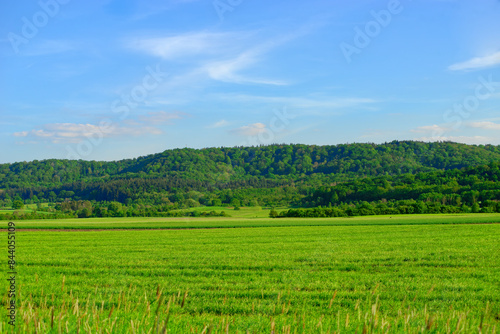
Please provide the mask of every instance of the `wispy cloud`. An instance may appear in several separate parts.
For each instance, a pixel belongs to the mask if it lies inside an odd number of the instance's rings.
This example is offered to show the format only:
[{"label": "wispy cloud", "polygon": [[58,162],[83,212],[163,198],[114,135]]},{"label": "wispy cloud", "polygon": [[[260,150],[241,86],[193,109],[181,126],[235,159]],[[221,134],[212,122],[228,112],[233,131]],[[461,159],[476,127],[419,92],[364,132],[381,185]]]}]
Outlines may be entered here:
[{"label": "wispy cloud", "polygon": [[472,145],[489,144],[487,143],[499,142],[494,138],[482,136],[440,136],[438,137],[424,137],[416,138],[413,140],[428,142],[444,141],[448,141],[462,143]]},{"label": "wispy cloud", "polygon": [[199,32],[190,33],[165,37],[153,38],[136,38],[131,40],[127,43],[130,48],[156,56],[167,60],[182,59],[186,57],[204,55],[212,55],[219,54],[228,48],[230,44],[229,41],[234,41],[236,37],[234,33],[221,33]]},{"label": "wispy cloud", "polygon": [[354,97],[333,97],[315,96],[297,97],[275,96],[262,96],[239,94],[222,94],[214,96],[216,98],[222,99],[226,101],[243,102],[255,102],[271,104],[282,104],[297,108],[309,109],[310,108],[330,108],[334,109],[338,108],[353,107],[378,103],[380,101],[372,98]]},{"label": "wispy cloud", "polygon": [[208,128],[219,128],[227,126],[230,124],[229,122],[223,119],[208,126]]},{"label": "wispy cloud", "polygon": [[78,143],[88,138],[104,138],[124,136],[131,136],[138,137],[150,135],[159,135],[163,133],[160,125],[169,124],[174,120],[184,118],[190,115],[179,111],[173,112],[159,111],[157,112],[150,112],[146,115],[139,116],[136,120],[131,119],[105,127],[96,124],[84,123],[55,123],[45,124],[32,130],[16,132],[12,134],[15,137],[25,137],[30,139],[30,143],[45,142],[51,142],[55,144],[68,143]]},{"label": "wispy cloud", "polygon": [[230,132],[237,135],[248,136],[253,136],[257,135],[266,131],[266,125],[262,123],[256,123],[244,126],[243,126],[239,128],[231,130]]},{"label": "wispy cloud", "polygon": [[434,124],[435,125],[425,126],[421,126],[411,130],[409,131],[416,133],[423,133],[428,132],[439,133],[443,133],[447,131],[450,131],[451,129],[445,126],[436,125]]},{"label": "wispy cloud", "polygon": [[274,49],[283,44],[306,33],[308,29],[300,29],[295,33],[280,36],[263,38],[259,36],[259,32],[251,31],[226,32],[224,33],[203,31],[157,38],[136,38],[130,39],[125,43],[128,48],[154,56],[170,62],[190,63],[191,69],[186,75],[190,77],[197,76],[228,83],[247,84],[280,85],[290,84],[283,80],[263,78],[243,73],[268,59],[267,55]]},{"label": "wispy cloud", "polygon": [[[410,131],[414,133],[421,134],[421,137],[415,138],[413,139],[416,140],[428,142],[445,141],[449,141],[470,144],[491,144],[500,142],[500,137],[496,136],[485,136],[483,133],[471,130],[472,129],[492,130],[496,131],[500,130],[500,124],[495,123],[488,121],[477,121],[475,122],[468,122],[464,123],[466,128],[461,130],[453,128],[450,124],[448,124],[421,126],[411,130]],[[455,135],[450,135],[450,132],[455,132]],[[469,130],[465,129],[469,127]],[[466,133],[466,135],[461,133]]]},{"label": "wispy cloud", "polygon": [[258,78],[254,78],[242,75],[238,73],[243,70],[258,62],[258,54],[252,51],[250,52],[246,52],[239,55],[232,59],[212,62],[205,65],[203,68],[211,79],[224,82],[237,83],[250,83],[270,85],[287,85],[287,82],[280,80],[274,80]]},{"label": "wispy cloud", "polygon": [[479,122],[472,122],[468,123],[469,126],[473,128],[477,128],[485,130],[500,130],[500,124],[491,122],[489,121],[481,121]]},{"label": "wispy cloud", "polygon": [[98,138],[122,136],[140,136],[149,134],[158,135],[164,132],[154,126],[147,126],[139,124],[132,126],[114,126],[105,129],[100,127],[99,125],[91,124],[65,123],[54,123],[52,124],[46,124],[40,128],[27,131],[17,132],[13,134],[16,137],[27,137],[38,140],[49,141],[56,144],[63,143],[78,143],[87,138]]},{"label": "wispy cloud", "polygon": [[477,57],[461,63],[454,64],[448,67],[448,69],[453,71],[468,70],[485,68],[500,65],[500,51],[486,56],[481,57]]},{"label": "wispy cloud", "polygon": [[150,112],[146,115],[141,116],[140,115],[139,120],[143,122],[154,124],[171,123],[172,120],[185,118],[189,114],[182,112],[177,111],[175,112],[170,112],[160,111],[158,112]]},{"label": "wispy cloud", "polygon": [[13,137],[27,137],[31,139],[31,142],[42,141],[49,141],[53,143],[78,143],[87,138],[103,138],[125,136],[136,136],[157,135],[164,134],[160,126],[170,124],[175,120],[182,119],[190,116],[189,114],[178,111],[171,112],[161,111],[156,112],[148,112],[147,114],[138,116],[134,119],[127,119],[120,123],[115,123],[108,126],[101,126],[97,124],[85,123],[49,123],[28,131],[22,131],[13,133]]}]

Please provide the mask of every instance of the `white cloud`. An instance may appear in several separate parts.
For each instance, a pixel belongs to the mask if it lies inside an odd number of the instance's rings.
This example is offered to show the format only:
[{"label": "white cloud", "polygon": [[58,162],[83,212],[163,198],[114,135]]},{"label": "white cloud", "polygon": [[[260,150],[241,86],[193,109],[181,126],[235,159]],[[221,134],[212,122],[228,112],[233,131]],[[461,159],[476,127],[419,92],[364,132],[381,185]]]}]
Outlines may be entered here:
[{"label": "white cloud", "polygon": [[450,130],[449,128],[442,126],[436,125],[433,125],[429,126],[424,126],[418,127],[415,129],[410,130],[411,132],[418,133],[430,132],[437,133],[443,133]]},{"label": "white cloud", "polygon": [[[449,132],[458,132],[459,130],[452,127],[447,124],[442,125],[437,125],[423,126],[410,130],[412,133],[421,133],[423,137],[414,138],[414,140],[429,142],[444,141],[448,141],[469,144],[494,144],[500,142],[500,137],[479,135],[476,135],[477,132],[468,132],[467,135],[448,135]],[[480,122],[468,122],[464,124],[469,128],[477,128],[487,130],[500,130],[500,124],[486,121],[482,121]]]},{"label": "white cloud", "polygon": [[207,127],[210,128],[219,128],[227,126],[230,124],[229,122],[223,119],[224,120],[221,120],[212,124],[209,126]]},{"label": "white cloud", "polygon": [[163,133],[159,126],[170,123],[174,120],[187,117],[189,114],[178,111],[173,112],[160,111],[156,112],[150,112],[145,115],[138,116],[136,120],[132,119],[125,120],[121,123],[117,122],[109,124],[103,123],[98,124],[80,123],[52,123],[27,131],[12,133],[16,137],[28,137],[34,140],[49,141],[53,143],[78,143],[87,138],[93,138],[98,140],[109,137],[130,136],[159,135]]},{"label": "white cloud", "polygon": [[181,112],[170,112],[160,111],[158,112],[149,112],[146,117],[146,115],[138,117],[140,118],[138,119],[144,122],[156,124],[166,123],[170,123],[172,120],[177,119],[181,119],[186,116],[188,115],[188,114]]},{"label": "white cloud", "polygon": [[479,122],[472,122],[468,123],[469,126],[473,128],[478,128],[486,130],[500,130],[500,124],[495,123],[487,121],[481,121]]},{"label": "white cloud", "polygon": [[199,82],[201,78],[207,77],[213,80],[224,82],[242,84],[287,85],[288,83],[282,80],[270,79],[244,75],[242,72],[253,67],[266,60],[265,55],[277,47],[297,37],[301,36],[305,33],[300,28],[297,33],[273,38],[259,39],[256,32],[246,31],[222,33],[200,32],[157,38],[138,38],[131,40],[126,43],[129,48],[171,61],[181,61],[185,63],[191,62],[191,70],[186,76],[193,78],[195,82]]},{"label": "white cloud", "polygon": [[232,59],[228,60],[212,62],[205,65],[203,68],[211,79],[224,82],[239,83],[250,83],[272,85],[288,85],[285,81],[254,78],[252,78],[243,76],[237,73],[238,72],[258,62],[258,55],[254,52],[245,52]]},{"label": "white cloud", "polygon": [[130,126],[126,126],[112,125],[108,127],[102,127],[98,125],[90,124],[68,123],[55,123],[51,124],[46,124],[40,129],[34,129],[30,131],[17,132],[12,135],[19,137],[28,137],[40,140],[48,140],[54,143],[78,143],[87,138],[98,138],[122,136],[138,136],[150,134],[157,135],[163,133],[160,129],[151,126],[147,126],[137,123]]},{"label": "white cloud", "polygon": [[456,71],[464,70],[477,69],[500,65],[500,51],[483,57],[477,57],[461,63],[454,64],[448,67],[449,70]]},{"label": "white cloud", "polygon": [[483,136],[438,136],[436,137],[424,137],[416,138],[413,140],[428,142],[444,141],[448,141],[462,143],[472,145],[487,144],[491,144],[499,141],[497,139]]},{"label": "white cloud", "polygon": [[268,53],[275,48],[307,33],[310,29],[300,29],[293,33],[271,39],[253,46],[249,48],[245,46],[245,50],[236,54],[232,58],[207,62],[201,69],[206,71],[210,78],[219,81],[235,83],[247,83],[271,85],[276,85],[281,86],[290,84],[282,80],[275,80],[243,76],[240,72],[258,63],[263,61],[264,55]]},{"label": "white cloud", "polygon": [[137,39],[128,42],[128,46],[134,49],[165,59],[170,60],[197,55],[210,55],[219,54],[228,51],[228,47],[232,41],[236,38],[235,34],[227,33],[198,32],[166,37]]},{"label": "white cloud", "polygon": [[17,132],[13,134],[16,137],[24,137],[28,136],[29,132],[27,131],[23,131],[21,132]]},{"label": "white cloud", "polygon": [[324,97],[320,96],[310,97],[294,97],[272,96],[260,96],[240,94],[222,94],[214,96],[225,101],[231,100],[237,102],[259,102],[269,104],[283,104],[295,108],[311,109],[316,108],[337,108],[354,107],[369,104],[373,104],[379,102],[377,100],[369,98],[345,97]]},{"label": "white cloud", "polygon": [[239,128],[231,130],[231,132],[238,135],[247,136],[252,136],[257,135],[266,131],[266,125],[262,123],[256,123],[245,126],[243,126]]}]

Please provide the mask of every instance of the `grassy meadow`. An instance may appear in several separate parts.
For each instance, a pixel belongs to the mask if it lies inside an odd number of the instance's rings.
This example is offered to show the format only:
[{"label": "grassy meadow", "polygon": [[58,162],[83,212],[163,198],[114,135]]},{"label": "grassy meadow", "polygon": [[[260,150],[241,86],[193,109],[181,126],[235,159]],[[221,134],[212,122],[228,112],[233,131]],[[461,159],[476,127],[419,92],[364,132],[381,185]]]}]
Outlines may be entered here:
[{"label": "grassy meadow", "polygon": [[[159,218],[143,218],[139,217],[117,218],[60,219],[24,220],[16,222],[16,228],[21,229],[185,229],[208,228],[235,228],[268,227],[311,226],[351,226],[374,225],[401,225],[468,224],[488,224],[500,222],[500,214],[451,214],[429,215],[406,215],[384,216],[367,216],[340,218],[278,218],[274,219],[268,218],[269,210],[260,210],[266,212],[265,217],[249,218],[244,215],[240,217],[215,217],[195,218],[191,217]],[[249,212],[253,212],[257,209],[253,208]]]},{"label": "grassy meadow", "polygon": [[[500,327],[500,224],[500,214],[493,215],[366,217],[323,219],[212,218],[190,219],[141,218],[35,221],[17,222],[17,282],[19,293],[16,333],[336,333],[497,333]],[[3,292],[0,332],[10,332],[6,316],[7,294]]]}]

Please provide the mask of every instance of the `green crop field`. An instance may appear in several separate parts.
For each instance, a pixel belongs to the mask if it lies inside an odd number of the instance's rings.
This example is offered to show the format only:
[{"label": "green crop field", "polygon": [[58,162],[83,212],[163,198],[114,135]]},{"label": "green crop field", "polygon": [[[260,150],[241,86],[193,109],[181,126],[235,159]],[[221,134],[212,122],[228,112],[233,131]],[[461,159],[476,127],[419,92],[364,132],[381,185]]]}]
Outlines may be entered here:
[{"label": "green crop field", "polygon": [[500,214],[442,214],[440,215],[408,215],[386,216],[372,216],[341,218],[281,218],[277,219],[263,218],[239,218],[235,217],[225,218],[218,217],[208,218],[193,218],[189,217],[177,218],[100,218],[78,219],[64,219],[24,220],[16,223],[17,229],[183,229],[206,228],[229,228],[264,227],[311,226],[380,225],[417,225],[440,224],[483,224],[500,223]]},{"label": "green crop field", "polygon": [[[232,217],[247,218],[268,218],[270,210],[269,208],[263,208],[259,206],[257,207],[240,207],[238,211],[233,207],[227,207],[209,206],[211,207],[204,206],[200,206],[202,207],[197,207],[189,209],[177,210],[173,210],[173,212],[177,211],[186,212],[207,212],[214,211],[219,212],[223,211],[227,214]],[[278,210],[285,210],[289,208],[275,208]]]},{"label": "green crop field", "polygon": [[[496,333],[500,328],[500,223],[500,215],[495,215],[367,217],[332,219],[265,219],[219,218],[207,219],[142,219],[138,218],[20,222],[16,224],[18,305],[16,333],[336,333],[421,333]],[[6,312],[7,295],[4,291],[0,316],[0,332],[8,332]],[[105,228],[110,230],[88,231],[93,228]],[[158,229],[162,230],[135,230],[130,228]]]}]

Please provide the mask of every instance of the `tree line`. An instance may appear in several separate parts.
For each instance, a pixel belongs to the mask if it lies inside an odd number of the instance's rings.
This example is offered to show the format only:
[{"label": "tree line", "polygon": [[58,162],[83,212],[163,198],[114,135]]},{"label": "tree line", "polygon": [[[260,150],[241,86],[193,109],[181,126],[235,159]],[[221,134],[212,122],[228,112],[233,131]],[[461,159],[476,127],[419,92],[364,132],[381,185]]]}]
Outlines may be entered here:
[{"label": "tree line", "polygon": [[[169,215],[175,210],[200,206],[244,206],[293,207],[282,215],[298,216],[322,211],[326,215],[391,214],[403,213],[472,212],[495,211],[500,197],[499,176],[500,146],[467,145],[448,142],[428,143],[409,141],[395,141],[383,144],[350,144],[330,146],[298,145],[274,145],[254,147],[191,149],[178,149],[138,158],[112,162],[49,160],[0,165],[0,207],[18,208],[30,204],[51,203],[50,212],[42,212],[43,208],[37,208],[38,214],[44,217],[57,214],[87,217],[100,217],[115,211],[109,208],[110,203],[119,203],[121,215]],[[65,209],[76,203],[90,203],[87,208]]]}]

